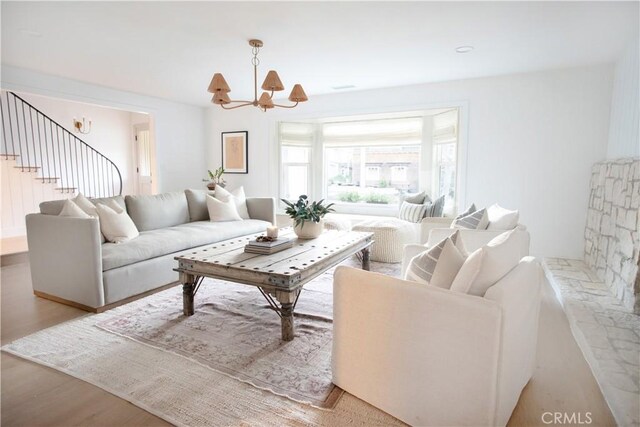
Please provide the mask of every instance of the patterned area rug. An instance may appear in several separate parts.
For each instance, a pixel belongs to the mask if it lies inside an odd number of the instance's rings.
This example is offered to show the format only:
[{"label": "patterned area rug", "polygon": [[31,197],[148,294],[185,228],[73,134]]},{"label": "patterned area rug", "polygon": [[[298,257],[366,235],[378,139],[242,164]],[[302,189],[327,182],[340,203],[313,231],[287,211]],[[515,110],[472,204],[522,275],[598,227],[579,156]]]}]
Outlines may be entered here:
[{"label": "patterned area rug", "polygon": [[281,333],[280,319],[254,287],[208,279],[202,284],[196,296],[196,313],[186,318],[182,313],[182,294],[174,289],[160,293],[146,299],[113,317],[96,323],[99,328],[181,355],[264,390],[322,408],[333,408],[342,391],[331,383],[332,295],[324,277],[303,291],[295,311],[296,335],[294,341],[284,342],[280,339]]}]

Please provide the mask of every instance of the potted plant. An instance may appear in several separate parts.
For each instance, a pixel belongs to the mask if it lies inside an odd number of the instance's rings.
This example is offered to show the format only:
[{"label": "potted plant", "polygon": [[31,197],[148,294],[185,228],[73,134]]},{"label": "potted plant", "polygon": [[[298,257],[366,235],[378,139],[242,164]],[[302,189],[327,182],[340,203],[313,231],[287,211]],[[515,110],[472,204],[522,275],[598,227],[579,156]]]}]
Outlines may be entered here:
[{"label": "potted plant", "polygon": [[322,219],[327,213],[335,211],[332,209],[333,203],[323,206],[323,200],[316,202],[309,203],[307,195],[301,195],[296,203],[292,203],[283,199],[281,199],[286,205],[285,213],[293,219],[294,223],[294,232],[299,238],[306,239],[312,239],[317,237],[322,233],[324,224]]},{"label": "potted plant", "polygon": [[208,182],[207,187],[210,190],[215,190],[216,184],[224,188],[225,186],[225,181],[222,176],[225,171],[223,167],[221,166],[214,171],[208,170],[209,179],[203,179],[204,182]]}]

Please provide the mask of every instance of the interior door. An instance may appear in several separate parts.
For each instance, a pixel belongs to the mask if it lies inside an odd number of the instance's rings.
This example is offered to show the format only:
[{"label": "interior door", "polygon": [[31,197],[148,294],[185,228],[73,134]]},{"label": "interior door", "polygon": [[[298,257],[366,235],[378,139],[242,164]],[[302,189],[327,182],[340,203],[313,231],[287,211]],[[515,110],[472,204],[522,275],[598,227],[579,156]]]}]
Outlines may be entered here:
[{"label": "interior door", "polygon": [[150,133],[148,125],[141,126],[136,126],[135,131],[136,159],[137,187],[138,194],[147,195],[152,194],[152,184],[151,161]]}]

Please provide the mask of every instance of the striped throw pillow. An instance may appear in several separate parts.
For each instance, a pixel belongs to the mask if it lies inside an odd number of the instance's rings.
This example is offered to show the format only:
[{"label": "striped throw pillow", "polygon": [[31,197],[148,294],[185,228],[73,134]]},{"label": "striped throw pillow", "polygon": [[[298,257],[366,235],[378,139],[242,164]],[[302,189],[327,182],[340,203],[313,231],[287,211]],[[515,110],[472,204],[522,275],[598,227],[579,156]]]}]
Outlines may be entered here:
[{"label": "striped throw pillow", "polygon": [[479,230],[485,230],[489,224],[487,210],[483,208],[471,214],[454,220],[451,226],[453,228],[457,228]]},{"label": "striped throw pillow", "polygon": [[409,222],[418,223],[424,218],[427,206],[422,204],[415,204],[407,202],[403,202],[400,209],[398,218]]},{"label": "striped throw pillow", "polygon": [[455,217],[455,219],[458,219],[469,215],[476,211],[477,211],[477,209],[474,203],[472,203],[467,210],[466,210]]},{"label": "striped throw pillow", "polygon": [[405,274],[405,280],[409,280],[447,289],[451,286],[458,272],[464,263],[465,258],[459,251],[451,238],[447,237],[436,245],[412,258]]},{"label": "striped throw pillow", "polygon": [[434,201],[429,204],[427,204],[427,208],[425,216],[428,217],[442,217],[444,207],[445,199],[444,195],[438,198]]}]

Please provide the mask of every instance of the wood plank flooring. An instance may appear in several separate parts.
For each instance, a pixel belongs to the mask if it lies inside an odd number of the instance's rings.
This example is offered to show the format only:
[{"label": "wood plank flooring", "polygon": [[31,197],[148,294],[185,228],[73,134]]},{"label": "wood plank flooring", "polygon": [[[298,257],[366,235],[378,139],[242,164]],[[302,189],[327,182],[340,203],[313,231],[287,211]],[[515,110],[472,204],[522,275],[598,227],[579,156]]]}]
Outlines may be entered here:
[{"label": "wood plank flooring", "polygon": [[[3,427],[22,426],[164,426],[169,424],[139,408],[94,386],[54,370],[2,353],[1,358],[1,423]],[[592,426],[614,426],[615,422],[591,372],[571,334],[567,320],[550,287],[546,286],[542,305],[538,353],[538,366],[534,377],[525,389],[509,423],[510,426],[543,426],[542,414],[546,412],[581,413],[583,421],[587,412],[591,413]],[[56,324],[85,315],[84,311],[33,296],[31,286],[28,264],[17,264],[0,268],[1,328],[1,343],[5,344],[21,337]],[[244,423],[239,418],[238,425]]]}]

